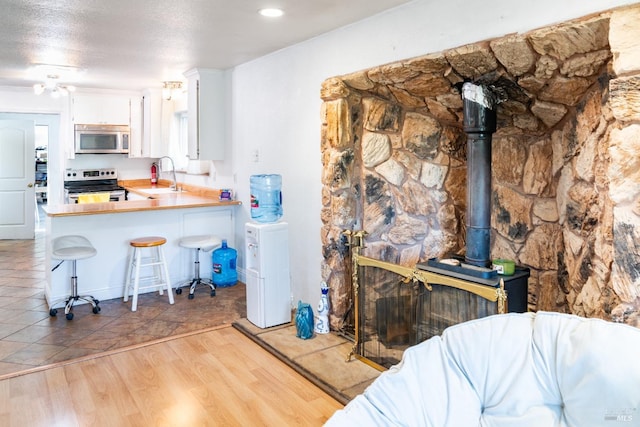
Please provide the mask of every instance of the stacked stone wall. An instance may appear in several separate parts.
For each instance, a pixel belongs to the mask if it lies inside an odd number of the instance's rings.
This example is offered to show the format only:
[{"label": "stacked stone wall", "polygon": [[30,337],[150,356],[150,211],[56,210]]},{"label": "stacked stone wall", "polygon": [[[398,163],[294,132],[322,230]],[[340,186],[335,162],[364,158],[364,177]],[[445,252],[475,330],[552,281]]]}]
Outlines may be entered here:
[{"label": "stacked stone wall", "polygon": [[326,80],[321,91],[323,102],[322,152],[323,172],[322,214],[323,278],[330,285],[333,310],[330,323],[337,329],[353,304],[343,230],[367,230],[365,255],[407,266],[435,257],[464,253],[466,198],[466,136],[462,130],[462,102],[459,89],[464,80],[490,85],[503,100],[498,108],[498,128],[492,143],[492,257],[510,258],[532,270],[529,286],[529,307],[533,310],[561,311],[634,323],[638,321],[640,286],[640,225],[640,156],[640,96],[640,77],[628,56],[637,51],[638,29],[629,36],[623,30],[638,17],[639,6],[610,12],[521,35],[512,35]]},{"label": "stacked stone wall", "polygon": [[613,71],[616,77],[610,81],[610,105],[616,123],[609,135],[608,155],[609,165],[605,172],[610,184],[613,247],[612,251],[613,265],[611,273],[611,280],[613,291],[622,302],[613,308],[612,319],[640,327],[640,123],[640,25],[640,6],[613,11],[611,16],[610,33],[610,42],[613,55]]}]

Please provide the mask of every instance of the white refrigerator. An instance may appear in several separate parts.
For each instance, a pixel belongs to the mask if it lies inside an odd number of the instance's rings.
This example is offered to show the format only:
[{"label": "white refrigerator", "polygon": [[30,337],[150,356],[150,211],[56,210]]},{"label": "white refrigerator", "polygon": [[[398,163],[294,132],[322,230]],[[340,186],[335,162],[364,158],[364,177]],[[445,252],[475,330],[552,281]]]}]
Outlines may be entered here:
[{"label": "white refrigerator", "polygon": [[245,224],[246,262],[246,296],[247,318],[253,324],[261,328],[265,328],[291,322],[291,295],[288,238],[288,226],[287,222],[267,223],[260,223],[250,222]]}]

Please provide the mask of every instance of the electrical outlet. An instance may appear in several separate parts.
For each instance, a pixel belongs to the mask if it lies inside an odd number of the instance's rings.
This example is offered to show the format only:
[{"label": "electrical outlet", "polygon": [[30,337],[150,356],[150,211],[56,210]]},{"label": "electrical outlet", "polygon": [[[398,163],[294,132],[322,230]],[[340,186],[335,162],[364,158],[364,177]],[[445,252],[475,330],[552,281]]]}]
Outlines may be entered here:
[{"label": "electrical outlet", "polygon": [[251,157],[253,162],[257,163],[259,162],[260,154],[258,149],[254,149],[256,150],[253,150],[252,155]]}]

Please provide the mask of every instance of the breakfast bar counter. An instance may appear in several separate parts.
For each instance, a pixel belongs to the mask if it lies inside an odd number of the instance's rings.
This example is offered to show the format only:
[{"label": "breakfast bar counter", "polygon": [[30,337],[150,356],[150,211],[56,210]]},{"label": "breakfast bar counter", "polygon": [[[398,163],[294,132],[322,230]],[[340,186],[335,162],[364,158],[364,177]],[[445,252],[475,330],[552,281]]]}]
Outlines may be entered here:
[{"label": "breakfast bar counter", "polygon": [[44,208],[46,214],[51,217],[63,216],[84,215],[145,211],[167,209],[176,209],[200,207],[213,207],[238,205],[242,203],[235,200],[220,200],[220,190],[204,189],[200,187],[187,186],[187,190],[179,191],[173,191],[165,180],[161,180],[164,184],[151,186],[138,180],[118,182],[128,191],[130,197],[135,195],[135,199],[119,202],[113,202],[78,204],[67,204],[48,206]]},{"label": "breakfast bar counter", "polygon": [[103,214],[107,213],[111,214],[129,212],[139,212],[168,209],[178,209],[202,207],[211,207],[232,206],[242,204],[238,201],[218,201],[213,199],[192,195],[187,195],[187,193],[179,193],[174,195],[164,194],[160,197],[150,199],[115,202],[94,203],[80,204],[66,204],[54,206],[45,206],[43,208],[48,217],[52,217],[86,215]]},{"label": "breakfast bar counter", "polygon": [[[71,262],[66,262],[54,271],[50,271],[59,262],[51,257],[51,244],[54,238],[65,235],[80,235],[88,239],[97,251],[96,256],[77,261],[78,292],[82,295],[92,295],[100,300],[123,297],[127,261],[130,248],[129,240],[144,236],[162,236],[168,240],[163,247],[169,270],[172,286],[189,279],[193,274],[193,252],[180,247],[178,243],[183,236],[209,234],[227,240],[229,247],[235,247],[235,208],[242,203],[238,201],[223,201],[192,192],[163,192],[147,199],[115,202],[79,204],[51,205],[46,207],[46,244],[45,255],[46,275],[45,296],[49,304],[64,298],[70,294]],[[200,257],[201,277],[211,277],[211,253],[202,252]],[[90,310],[83,307],[78,310]]]}]

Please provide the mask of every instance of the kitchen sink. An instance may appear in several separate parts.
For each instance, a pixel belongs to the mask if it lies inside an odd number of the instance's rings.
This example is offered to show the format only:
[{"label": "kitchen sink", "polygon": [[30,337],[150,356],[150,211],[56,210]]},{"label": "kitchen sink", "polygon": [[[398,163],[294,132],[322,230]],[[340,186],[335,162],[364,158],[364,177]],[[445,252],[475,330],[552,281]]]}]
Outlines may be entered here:
[{"label": "kitchen sink", "polygon": [[151,195],[164,194],[174,194],[183,193],[187,191],[185,190],[180,190],[176,191],[170,188],[166,187],[162,187],[158,188],[137,188],[136,191],[137,191]]}]

